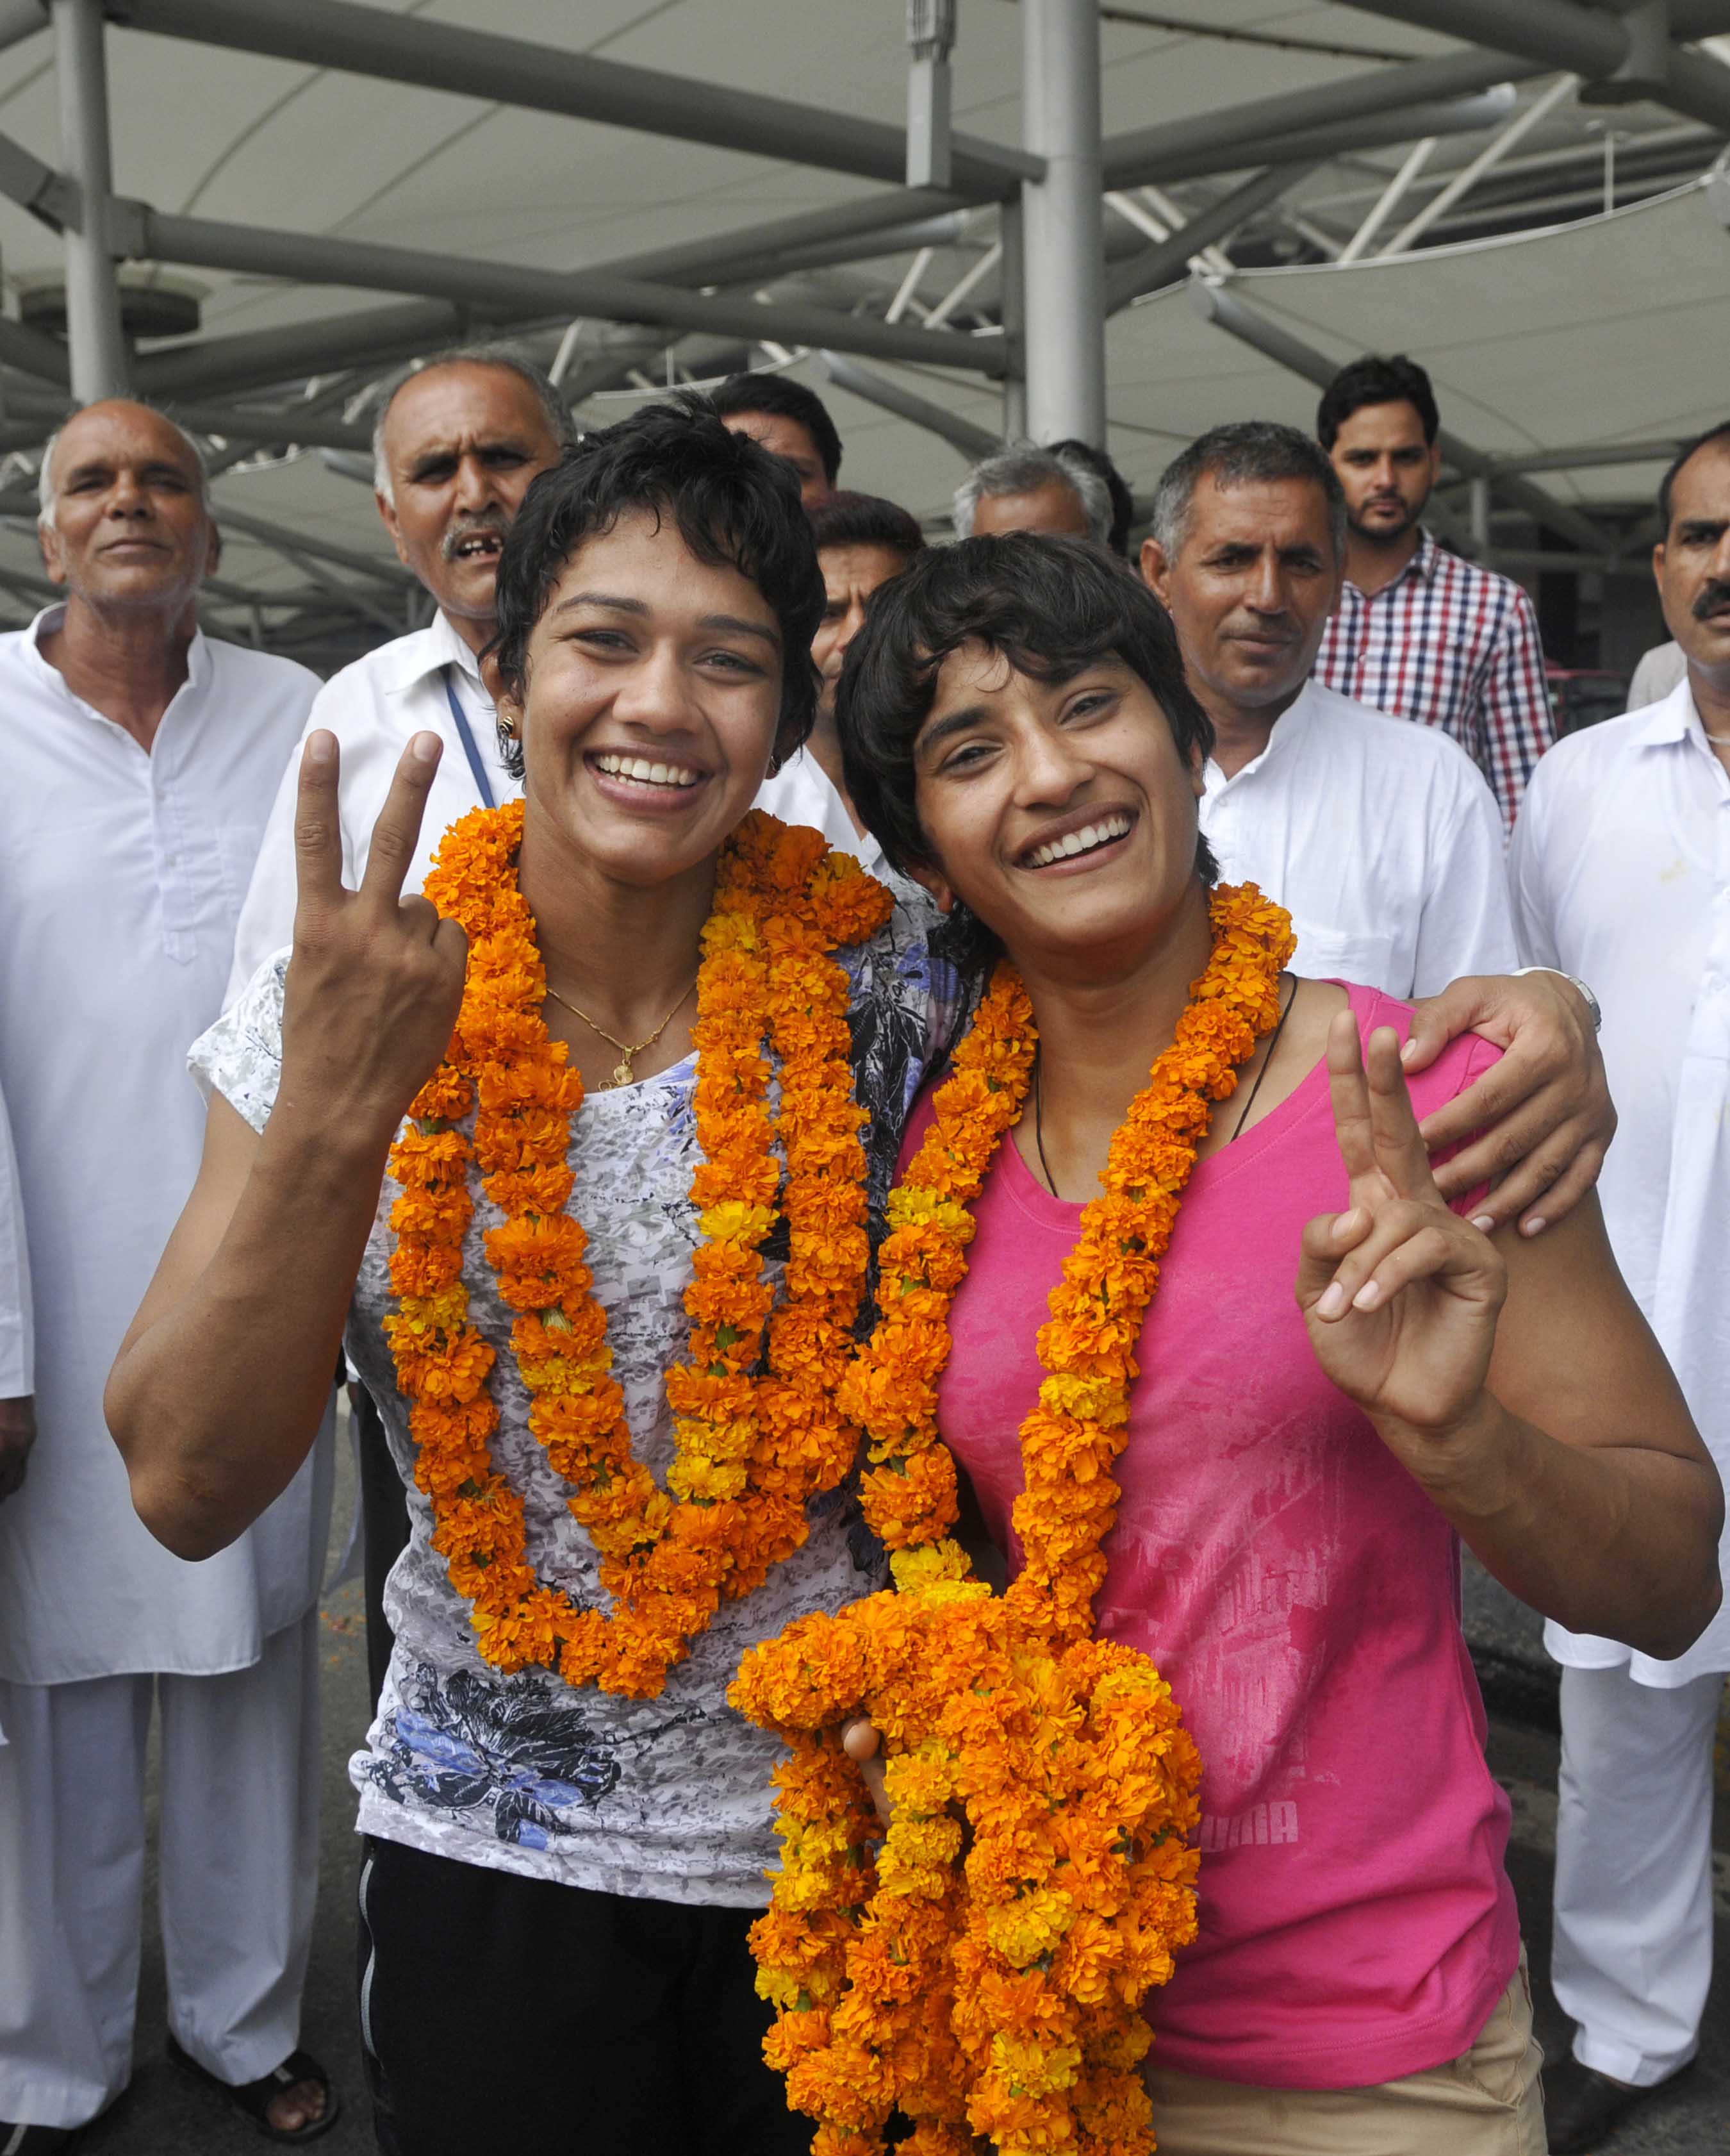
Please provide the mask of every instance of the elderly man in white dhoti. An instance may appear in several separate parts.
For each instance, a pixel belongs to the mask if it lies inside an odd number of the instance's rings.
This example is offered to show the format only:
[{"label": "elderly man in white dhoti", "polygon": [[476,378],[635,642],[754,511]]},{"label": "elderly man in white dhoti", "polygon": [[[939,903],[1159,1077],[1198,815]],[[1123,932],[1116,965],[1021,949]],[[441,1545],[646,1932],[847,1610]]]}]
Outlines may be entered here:
[{"label": "elderly man in white dhoti", "polygon": [[[281,2138],[309,2138],[334,2120],[335,2095],[295,2043],[316,1881],[319,1770],[315,1606],[330,1501],[328,1440],[258,1522],[213,1563],[193,1567],[171,1556],[138,1522],[101,1410],[106,1370],[197,1170],[204,1111],[184,1064],[188,1045],[220,1011],[237,917],[271,797],[319,683],[292,662],[207,639],[197,628],[197,591],[219,547],[197,449],[175,426],[142,405],[113,400],[71,418],[44,459],[41,540],[49,575],[67,597],[0,645],[0,1077],[16,1144],[18,1209],[0,1199],[0,2144],[17,2156],[63,2146],[125,2088],[131,2073],[145,1854],[145,1752],[153,1702],[161,1722],[161,1891],[172,2055]],[[34,1373],[25,1367],[24,1242],[35,1286]]]},{"label": "elderly man in white dhoti", "polygon": [[[1619,1264],[1674,1368],[1722,1474],[1730,1471],[1730,421],[1685,448],[1662,484],[1655,566],[1666,619],[1687,660],[1686,677],[1660,701],[1565,738],[1538,763],[1512,845],[1516,911],[1528,959],[1589,974],[1604,999],[1602,1045],[1621,1125],[1600,1183],[1604,1215]],[[1553,1982],[1559,2001],[1579,2026],[1572,2055],[1545,2072],[1551,2150],[1559,2156],[1599,2148],[1620,2119],[1682,2072],[1694,2058],[1712,1968],[1713,1742],[1730,1656],[1730,1602],[1679,1660],[1656,1660],[1609,1640],[1548,1627],[1547,1645],[1564,1666]],[[1730,1533],[1720,1557],[1730,1582]]]}]

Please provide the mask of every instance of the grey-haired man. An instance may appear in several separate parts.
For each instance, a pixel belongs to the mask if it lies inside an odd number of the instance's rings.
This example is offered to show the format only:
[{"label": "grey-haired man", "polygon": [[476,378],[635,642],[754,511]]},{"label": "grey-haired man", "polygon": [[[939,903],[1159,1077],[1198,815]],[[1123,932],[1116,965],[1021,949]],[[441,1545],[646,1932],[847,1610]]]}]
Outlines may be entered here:
[{"label": "grey-haired man", "polygon": [[1096,460],[1062,444],[1047,449],[1026,443],[1015,444],[975,464],[955,491],[952,509],[957,538],[1020,531],[1092,539],[1104,546],[1111,542],[1114,513],[1111,490]]},{"label": "grey-haired man", "polygon": [[159,1892],[172,2056],[271,2131],[309,2139],[336,2117],[324,2071],[295,2046],[316,1885],[320,1773],[316,1604],[330,1506],[329,1441],[247,1533],[207,1565],[170,1557],[139,1522],[102,1410],[107,1368],[192,1183],[202,1149],[203,1111],[185,1069],[187,1047],[220,1011],[238,911],[269,802],[319,685],[293,661],[204,636],[197,602],[220,548],[197,448],[161,413],[113,399],[72,417],[44,454],[39,532],[47,572],[65,598],[0,641],[0,1072],[17,1150],[17,1195],[0,1270],[0,1336],[26,1352],[8,1381],[16,1467],[19,1387],[33,1395],[37,1435],[22,1481],[8,1476],[0,1527],[0,2149],[25,2156],[60,2147],[118,2095],[131,2077],[146,1856],[146,1750],[153,1714],[160,1719]]}]

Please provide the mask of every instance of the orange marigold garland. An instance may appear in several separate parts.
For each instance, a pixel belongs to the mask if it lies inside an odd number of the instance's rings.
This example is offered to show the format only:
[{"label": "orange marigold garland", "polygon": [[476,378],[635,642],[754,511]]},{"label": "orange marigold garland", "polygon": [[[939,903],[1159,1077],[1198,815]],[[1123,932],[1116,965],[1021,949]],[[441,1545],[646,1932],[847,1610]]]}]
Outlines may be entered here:
[{"label": "orange marigold garland", "polygon": [[[981,2133],[1001,2150],[1135,2156],[1152,2148],[1150,2108],[1138,2068],[1151,2037],[1139,2007],[1193,1936],[1199,1758],[1164,1681],[1139,1651],[1093,1636],[1093,1609],[1118,1493],[1112,1470],[1125,1440],[1138,1338],[1210,1111],[1278,1015],[1280,972],[1295,947],[1287,916],[1249,885],[1213,894],[1214,952],[1175,1032],[1118,1132],[1038,1338],[1046,1378],[1020,1435],[1026,1486],[1012,1512],[1024,1565],[1005,1597],[995,1599],[956,1542],[957,1476],[938,1428],[938,1381],[949,1350],[949,1308],[965,1273],[973,1201],[1026,1099],[1036,1042],[1030,1002],[1014,969],[1001,965],[934,1103],[932,1127],[889,1203],[891,1233],[880,1254],[879,1322],[842,1387],[842,1410],[868,1434],[866,1517],[890,1551],[896,1590],[801,1620],[747,1656],[730,1697],[744,1712],[786,1737],[793,1756],[776,1776],[782,1853],[770,1910],[753,1929],[760,1991],[778,2010],[767,2056],[787,2076],[789,2102],[819,2121],[812,2156],[877,2156],[892,2111],[914,2120],[913,2156],[965,2156]],[[873,1860],[874,1813],[837,1732],[855,1713],[868,1712],[883,1737],[893,1821]]]},{"label": "orange marigold garland", "polygon": [[[866,1168],[850,1059],[848,978],[832,952],[873,934],[888,916],[889,894],[814,833],[754,813],[724,850],[697,989],[695,1121],[702,1160],[693,1182],[704,1239],[693,1260],[690,1360],[667,1373],[677,1447],[666,1492],[636,1456],[578,1223],[567,1210],[575,1181],[566,1158],[583,1082],[541,1017],[545,978],[514,869],[524,813],[520,803],[471,813],[448,830],[424,889],[470,939],[464,998],[447,1059],[417,1097],[390,1161],[402,1194],[393,1206],[392,1285],[401,1305],[385,1322],[418,1450],[415,1477],[434,1508],[434,1543],[471,1609],[480,1653],[498,1668],[555,1667],[569,1683],[653,1697],[725,1597],[746,1594],[806,1537],[806,1501],[837,1485],[853,1463],[858,1435],[835,1405],[867,1280]],[[527,1558],[524,1502],[489,1455],[499,1412],[486,1387],[494,1352],[468,1321],[462,1241],[472,1218],[470,1164],[505,1219],[485,1240],[504,1300],[515,1313],[511,1344],[531,1401],[530,1428],[571,1490],[570,1509],[596,1544],[612,1610],[583,1607],[539,1580]],[[781,1214],[791,1240],[779,1308],[761,1248]],[[769,1048],[780,1057],[779,1105],[770,1109]],[[474,1109],[473,1142],[458,1126]]]}]

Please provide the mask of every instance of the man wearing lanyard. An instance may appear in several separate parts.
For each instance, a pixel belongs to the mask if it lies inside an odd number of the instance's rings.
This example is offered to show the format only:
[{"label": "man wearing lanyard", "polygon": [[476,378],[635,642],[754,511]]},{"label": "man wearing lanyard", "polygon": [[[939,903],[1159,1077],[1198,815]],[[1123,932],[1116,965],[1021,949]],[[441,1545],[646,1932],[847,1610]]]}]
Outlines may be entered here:
[{"label": "man wearing lanyard", "polygon": [[[1730,1469],[1730,421],[1686,447],[1662,482],[1655,567],[1667,624],[1686,657],[1686,678],[1661,701],[1567,737],[1538,762],[1514,836],[1511,863],[1518,923],[1528,960],[1589,975],[1603,996],[1602,1047],[1621,1124],[1599,1188],[1618,1264],[1668,1356],[1722,1474]],[[1578,2025],[1573,2054],[1544,2072],[1552,2151],[1597,2149],[1624,2115],[1676,2077],[1695,2057],[1712,1964],[1712,1836],[1714,1734],[1730,1652],[1730,1609],[1679,1660],[1659,1662],[1611,1641],[1546,1627],[1546,1645],[1564,1666],[1553,1983],[1559,2002]]]},{"label": "man wearing lanyard", "polygon": [[[544,373],[504,347],[475,346],[440,355],[402,377],[382,399],[374,431],[375,499],[400,557],[433,598],[438,609],[430,626],[386,643],[334,675],[317,698],[305,728],[334,732],[340,746],[340,812],[345,880],[355,887],[398,758],[415,732],[437,731],[446,742],[423,824],[426,860],[406,880],[405,893],[417,890],[446,827],[476,805],[494,805],[520,790],[505,770],[476,657],[494,634],[496,568],[505,532],[535,475],[555,463],[574,438],[567,409]],[[228,1000],[233,1003],[258,965],[291,942],[294,907],[294,813],[299,762],[298,750],[282,780],[240,920]]]},{"label": "man wearing lanyard", "polygon": [[[476,657],[494,634],[496,570],[504,536],[534,477],[554,464],[575,439],[567,409],[544,372],[504,346],[473,346],[443,353],[400,378],[381,399],[374,433],[376,501],[400,557],[438,603],[431,625],[386,644],[336,674],[317,696],[274,803],[240,920],[225,1001],[233,1004],[259,965],[292,942],[296,890],[294,825],[301,747],[315,727],[335,732],[340,746],[339,811],[345,882],[356,888],[397,762],[413,733],[436,731],[445,741],[423,823],[424,858],[405,880],[404,895],[417,890],[444,829],[468,811],[514,798],[520,784],[506,771]],[[369,1673],[376,1698],[392,1640],[382,1610],[383,1580],[407,1539],[407,1508],[374,1412],[357,1387],[355,1394],[363,1522]]]}]

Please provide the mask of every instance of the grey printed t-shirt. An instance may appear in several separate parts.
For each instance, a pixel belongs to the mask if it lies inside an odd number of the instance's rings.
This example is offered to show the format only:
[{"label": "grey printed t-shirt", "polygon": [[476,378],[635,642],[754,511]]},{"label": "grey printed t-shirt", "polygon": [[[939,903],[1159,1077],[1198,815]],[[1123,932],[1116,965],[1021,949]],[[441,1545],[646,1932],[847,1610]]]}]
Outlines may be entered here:
[{"label": "grey printed t-shirt", "polygon": [[[477,1654],[467,1609],[431,1544],[431,1508],[414,1485],[407,1414],[380,1322],[391,1307],[389,1215],[398,1187],[386,1176],[351,1304],[346,1350],[379,1408],[407,1497],[412,1536],[384,1593],[397,1643],[375,1722],[351,1765],[362,1831],[447,1857],[595,1890],[683,1903],[761,1907],[775,1852],[770,1776],[783,1749],[729,1707],[724,1695],[745,1651],[809,1610],[832,1611],[886,1584],[883,1554],[862,1524],[852,1482],[810,1505],[811,1537],[748,1599],[726,1602],[656,1700],[622,1699],[538,1670],[503,1676]],[[650,1079],[588,1096],[575,1120],[569,1159],[576,1178],[572,1208],[590,1236],[588,1254],[637,1450],[663,1482],[673,1448],[663,1373],[686,1354],[688,1322],[683,1301],[699,1234],[689,1192],[698,1156],[693,1101],[695,1061],[692,1057]],[[856,1087],[872,1119],[866,1134],[875,1239],[904,1121],[955,998],[924,943],[925,919],[900,909],[875,940],[840,956],[850,975]],[[530,1558],[543,1580],[589,1606],[604,1603],[596,1553],[527,1423],[529,1403],[509,1346],[511,1314],[500,1301],[482,1238],[503,1219],[475,1179],[465,1259],[470,1317],[498,1353],[489,1382],[500,1413],[493,1456],[525,1500]],[[284,955],[262,967],[241,998],[192,1049],[193,1074],[262,1131],[275,1097],[280,1070]]]}]

